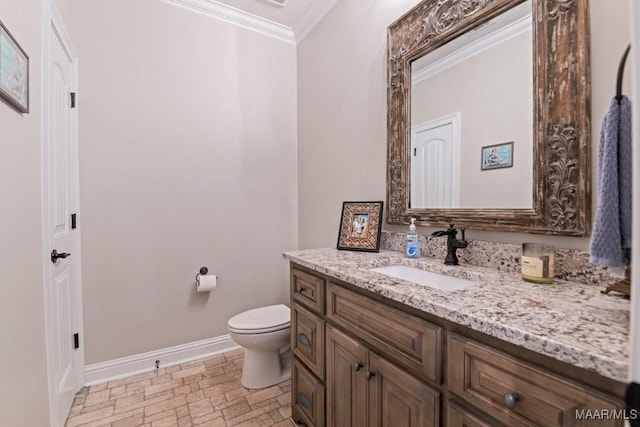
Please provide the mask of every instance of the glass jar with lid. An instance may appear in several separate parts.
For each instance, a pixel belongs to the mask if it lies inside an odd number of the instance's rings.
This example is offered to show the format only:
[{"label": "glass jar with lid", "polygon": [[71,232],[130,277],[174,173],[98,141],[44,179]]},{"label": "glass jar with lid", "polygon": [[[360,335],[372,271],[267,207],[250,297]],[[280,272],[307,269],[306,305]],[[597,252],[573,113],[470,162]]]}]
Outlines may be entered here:
[{"label": "glass jar with lid", "polygon": [[534,243],[524,243],[522,250],[522,264],[521,271],[523,279],[530,282],[539,283],[552,283],[554,279],[555,247],[549,245]]}]

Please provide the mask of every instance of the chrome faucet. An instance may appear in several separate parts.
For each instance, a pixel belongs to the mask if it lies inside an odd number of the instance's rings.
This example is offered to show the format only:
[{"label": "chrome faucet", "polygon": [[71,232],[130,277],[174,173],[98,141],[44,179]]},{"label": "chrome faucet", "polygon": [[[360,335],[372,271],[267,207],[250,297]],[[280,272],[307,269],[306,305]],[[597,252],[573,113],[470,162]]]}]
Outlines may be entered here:
[{"label": "chrome faucet", "polygon": [[465,239],[465,228],[461,228],[462,238],[460,240],[456,238],[458,231],[454,228],[454,224],[452,222],[447,230],[440,230],[432,233],[430,238],[445,236],[447,236],[447,255],[444,262],[447,265],[459,265],[459,261],[455,251],[460,248],[465,248],[468,246],[468,242]]}]

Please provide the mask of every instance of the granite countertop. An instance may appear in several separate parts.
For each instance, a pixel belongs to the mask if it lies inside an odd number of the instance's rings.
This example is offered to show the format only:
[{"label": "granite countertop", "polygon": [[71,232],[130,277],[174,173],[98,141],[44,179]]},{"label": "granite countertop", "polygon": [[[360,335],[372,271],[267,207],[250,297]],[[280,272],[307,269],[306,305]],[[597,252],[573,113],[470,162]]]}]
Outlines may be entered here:
[{"label": "granite countertop", "polygon": [[[489,268],[470,265],[446,266],[441,259],[430,258],[408,259],[401,252],[385,251],[375,253],[344,251],[326,248],[284,252],[284,258],[295,263],[428,313],[567,363],[596,372],[606,377],[623,382],[627,382],[630,309],[629,301],[618,296],[600,294],[601,287],[566,281],[557,280],[552,284],[539,285],[523,281],[518,273],[508,273]],[[443,291],[421,286],[368,270],[388,265],[404,265],[479,282],[474,287],[456,291]]]}]

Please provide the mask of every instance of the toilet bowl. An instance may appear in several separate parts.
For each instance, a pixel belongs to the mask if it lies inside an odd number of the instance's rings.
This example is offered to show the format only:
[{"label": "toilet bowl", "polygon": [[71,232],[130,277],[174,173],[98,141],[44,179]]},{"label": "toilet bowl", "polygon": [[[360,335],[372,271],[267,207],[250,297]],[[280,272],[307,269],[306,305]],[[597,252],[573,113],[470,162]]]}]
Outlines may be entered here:
[{"label": "toilet bowl", "polygon": [[277,384],[290,378],[290,363],[291,359],[290,342],[290,308],[283,304],[249,310],[236,315],[229,319],[228,328],[231,338],[239,345],[245,349],[241,383],[245,388],[256,389],[268,387]]}]

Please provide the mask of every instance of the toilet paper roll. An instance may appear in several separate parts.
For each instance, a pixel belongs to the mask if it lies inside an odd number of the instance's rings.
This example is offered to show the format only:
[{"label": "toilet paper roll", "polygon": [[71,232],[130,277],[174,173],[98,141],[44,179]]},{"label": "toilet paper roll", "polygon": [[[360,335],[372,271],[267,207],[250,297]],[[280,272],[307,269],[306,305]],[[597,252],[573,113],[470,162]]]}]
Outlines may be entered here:
[{"label": "toilet paper roll", "polygon": [[217,285],[217,275],[200,275],[197,284],[197,292],[208,292],[216,289]]}]

